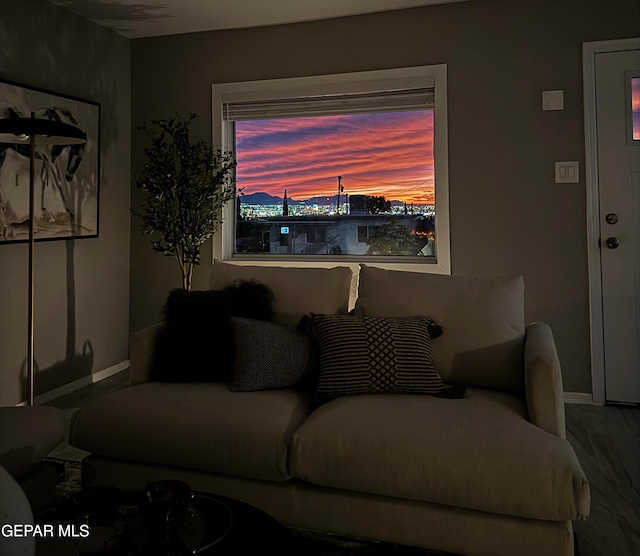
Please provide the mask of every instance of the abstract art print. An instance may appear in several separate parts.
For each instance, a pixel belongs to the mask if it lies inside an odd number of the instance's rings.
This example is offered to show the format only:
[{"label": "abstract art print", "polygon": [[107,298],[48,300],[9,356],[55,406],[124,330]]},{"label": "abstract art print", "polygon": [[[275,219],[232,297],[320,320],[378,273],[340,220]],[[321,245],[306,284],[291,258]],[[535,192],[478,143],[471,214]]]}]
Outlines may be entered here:
[{"label": "abstract art print", "polygon": [[[36,145],[34,173],[34,236],[36,241],[98,237],[99,212],[100,104],[0,79],[0,118],[26,118],[33,117],[54,120],[73,125],[86,134],[87,142],[79,145]],[[30,169],[29,142],[23,137],[21,141],[10,142],[5,136],[0,145],[0,244],[27,241],[29,236],[29,183]]]}]

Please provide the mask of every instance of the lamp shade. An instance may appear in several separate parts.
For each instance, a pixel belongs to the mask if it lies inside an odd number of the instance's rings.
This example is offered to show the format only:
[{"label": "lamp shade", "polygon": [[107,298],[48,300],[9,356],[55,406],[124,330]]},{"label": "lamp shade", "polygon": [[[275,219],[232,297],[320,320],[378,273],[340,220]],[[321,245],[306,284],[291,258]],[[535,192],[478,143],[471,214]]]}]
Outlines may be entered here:
[{"label": "lamp shade", "polygon": [[68,145],[81,144],[87,141],[87,134],[74,125],[54,120],[42,118],[29,118],[20,117],[16,118],[8,118],[0,119],[0,143],[21,144],[28,144],[31,136],[33,135],[36,144],[56,145]]}]

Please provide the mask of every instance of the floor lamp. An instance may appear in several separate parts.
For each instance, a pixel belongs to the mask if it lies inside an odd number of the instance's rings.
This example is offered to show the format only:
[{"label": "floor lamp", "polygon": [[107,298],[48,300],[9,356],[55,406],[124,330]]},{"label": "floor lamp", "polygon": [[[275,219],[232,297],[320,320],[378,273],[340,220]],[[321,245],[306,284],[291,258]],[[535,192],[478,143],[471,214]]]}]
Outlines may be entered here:
[{"label": "floor lamp", "polygon": [[52,146],[56,145],[67,146],[85,143],[87,139],[85,133],[77,127],[59,121],[36,117],[32,111],[30,119],[21,117],[0,119],[0,143],[6,143],[16,145],[28,145],[30,162],[29,171],[29,232],[28,236],[29,248],[28,283],[28,351],[27,366],[28,388],[28,405],[34,405],[34,260],[34,247],[35,243],[34,230],[34,177],[35,171],[36,145]]}]

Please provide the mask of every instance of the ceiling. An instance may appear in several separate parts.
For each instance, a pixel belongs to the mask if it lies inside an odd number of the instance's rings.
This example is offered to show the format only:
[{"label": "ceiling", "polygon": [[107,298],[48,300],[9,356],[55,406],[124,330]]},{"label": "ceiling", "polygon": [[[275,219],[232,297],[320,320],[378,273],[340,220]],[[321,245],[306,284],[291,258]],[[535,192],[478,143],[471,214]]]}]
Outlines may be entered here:
[{"label": "ceiling", "polygon": [[213,30],[261,26],[314,20],[461,1],[467,0],[48,0],[53,4],[57,5],[111,29],[129,38],[138,38]]}]

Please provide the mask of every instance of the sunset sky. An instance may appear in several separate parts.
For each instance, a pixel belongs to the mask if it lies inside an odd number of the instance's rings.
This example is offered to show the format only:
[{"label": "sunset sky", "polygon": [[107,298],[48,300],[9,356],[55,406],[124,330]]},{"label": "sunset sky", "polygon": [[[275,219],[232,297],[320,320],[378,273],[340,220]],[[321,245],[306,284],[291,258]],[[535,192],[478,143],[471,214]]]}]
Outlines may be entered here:
[{"label": "sunset sky", "polygon": [[424,204],[433,203],[434,181],[433,137],[433,110],[331,116],[236,122],[237,186],[247,194],[263,191],[282,198],[285,188],[290,199],[301,200],[316,196],[328,196],[337,194],[337,176],[341,176],[345,194],[383,195],[388,199]]},{"label": "sunset sky", "polygon": [[633,128],[633,140],[640,140],[640,77],[635,77],[637,78],[632,78],[632,106]]}]

